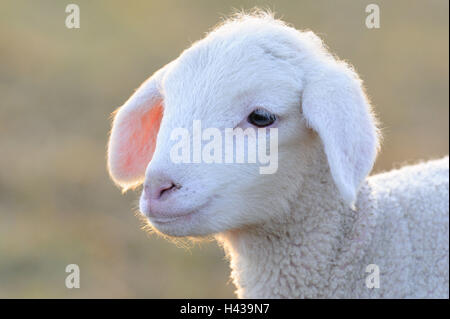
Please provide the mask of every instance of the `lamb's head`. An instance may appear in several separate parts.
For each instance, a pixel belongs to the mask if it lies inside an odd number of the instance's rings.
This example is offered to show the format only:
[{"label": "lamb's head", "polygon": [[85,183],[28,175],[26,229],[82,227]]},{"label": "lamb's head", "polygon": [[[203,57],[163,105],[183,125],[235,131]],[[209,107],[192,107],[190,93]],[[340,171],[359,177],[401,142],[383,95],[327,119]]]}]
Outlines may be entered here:
[{"label": "lamb's head", "polygon": [[[140,202],[140,209],[157,229],[164,233],[175,236],[205,235],[265,222],[285,213],[288,199],[298,196],[307,185],[304,177],[311,173],[311,165],[320,165],[320,154],[326,159],[325,164],[343,200],[349,204],[354,202],[359,185],[372,168],[378,144],[376,126],[358,76],[344,63],[338,61],[327,52],[320,39],[311,32],[300,32],[267,15],[244,16],[228,21],[210,33],[148,79],[115,114],[108,150],[108,163],[110,174],[114,181],[124,189],[144,184]],[[237,163],[238,147],[232,149],[231,162],[226,160],[227,133],[248,129],[249,134],[244,140],[244,163]],[[256,163],[251,162],[250,131],[255,133],[256,150],[269,148],[271,161],[263,172],[260,154],[256,151]],[[271,137],[273,144],[258,138]],[[203,136],[194,137],[201,126]]]}]

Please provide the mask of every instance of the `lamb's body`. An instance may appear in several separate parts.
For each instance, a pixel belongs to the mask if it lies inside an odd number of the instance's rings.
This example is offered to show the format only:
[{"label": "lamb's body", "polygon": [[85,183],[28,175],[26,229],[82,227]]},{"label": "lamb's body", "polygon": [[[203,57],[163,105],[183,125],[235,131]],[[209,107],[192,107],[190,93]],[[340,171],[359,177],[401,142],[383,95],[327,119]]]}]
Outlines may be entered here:
[{"label": "lamb's body", "polygon": [[[274,298],[390,298],[449,298],[449,158],[411,166],[367,178],[359,193],[355,211],[347,208],[332,196],[321,197],[313,196],[318,191],[328,194],[336,193],[327,169],[322,170],[322,184],[309,181],[307,191],[290,204],[292,212],[290,219],[280,223],[273,222],[265,226],[230,232],[219,237],[231,258],[232,274],[240,297]],[[366,285],[366,278],[371,274],[366,272],[366,267],[372,263],[379,267],[380,288],[369,289]]]}]

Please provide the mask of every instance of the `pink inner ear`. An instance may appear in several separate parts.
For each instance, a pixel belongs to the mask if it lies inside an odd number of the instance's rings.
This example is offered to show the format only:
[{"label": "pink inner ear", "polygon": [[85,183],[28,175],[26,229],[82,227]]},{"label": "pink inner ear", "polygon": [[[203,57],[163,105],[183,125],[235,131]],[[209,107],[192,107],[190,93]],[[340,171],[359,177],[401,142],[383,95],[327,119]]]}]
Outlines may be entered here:
[{"label": "pink inner ear", "polygon": [[155,149],[157,136],[163,115],[163,106],[159,103],[146,112],[134,118],[128,129],[132,130],[127,142],[122,144],[120,148],[120,153],[124,154],[123,170],[136,177],[144,173],[146,168],[152,157]]}]

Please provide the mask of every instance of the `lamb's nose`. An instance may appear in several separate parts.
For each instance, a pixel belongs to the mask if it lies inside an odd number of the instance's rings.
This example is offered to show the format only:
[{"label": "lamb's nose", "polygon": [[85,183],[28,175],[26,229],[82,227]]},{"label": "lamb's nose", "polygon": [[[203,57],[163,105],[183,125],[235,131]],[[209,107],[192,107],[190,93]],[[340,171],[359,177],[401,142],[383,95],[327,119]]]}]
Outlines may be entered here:
[{"label": "lamb's nose", "polygon": [[154,182],[156,183],[145,183],[144,186],[144,192],[148,199],[153,200],[162,200],[168,196],[169,194],[178,189],[181,188],[181,184],[175,183],[171,181],[165,181],[161,183]]}]

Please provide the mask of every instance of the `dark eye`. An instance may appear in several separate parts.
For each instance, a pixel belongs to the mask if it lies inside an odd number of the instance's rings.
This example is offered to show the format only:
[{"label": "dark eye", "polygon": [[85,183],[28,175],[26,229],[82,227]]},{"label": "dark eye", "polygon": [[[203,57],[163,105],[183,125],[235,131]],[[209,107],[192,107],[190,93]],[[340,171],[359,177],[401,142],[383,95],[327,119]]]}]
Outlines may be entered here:
[{"label": "dark eye", "polygon": [[265,127],[270,125],[275,122],[276,118],[277,117],[273,114],[263,109],[256,109],[248,116],[247,121],[251,124],[258,127]]}]

